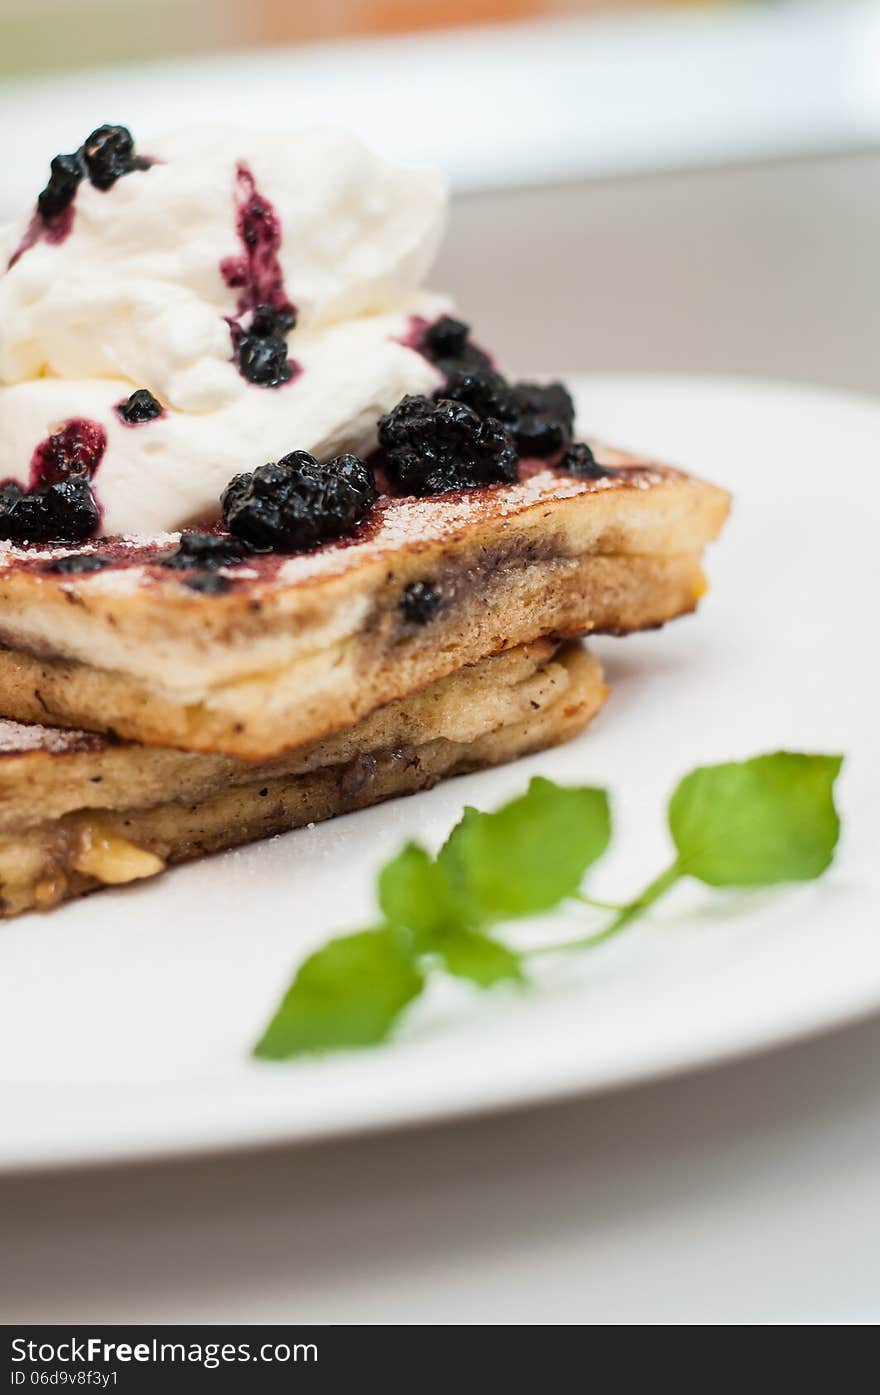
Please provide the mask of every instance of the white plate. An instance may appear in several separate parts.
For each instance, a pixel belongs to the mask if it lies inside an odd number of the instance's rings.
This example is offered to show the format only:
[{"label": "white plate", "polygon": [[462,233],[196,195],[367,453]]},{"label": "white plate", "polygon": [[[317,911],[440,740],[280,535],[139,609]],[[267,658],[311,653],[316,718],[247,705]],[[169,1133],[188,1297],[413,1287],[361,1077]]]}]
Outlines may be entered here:
[{"label": "white plate", "polygon": [[[0,1167],[13,1168],[164,1155],[353,1132],[599,1090],[714,1062],[817,1032],[880,1008],[878,859],[877,586],[880,408],[868,402],[804,388],[708,379],[595,376],[578,380],[582,424],[616,443],[653,451],[735,490],[735,514],[707,564],[714,588],[695,617],[643,636],[596,642],[615,690],[595,728],[565,748],[396,803],[175,871],[152,884],[93,897],[44,917],[30,916],[0,929]],[[664,799],[680,774],[694,765],[783,747],[847,753],[839,790],[845,834],[833,871],[815,885],[727,896],[682,884],[652,916],[600,951],[544,962],[534,991],[485,993],[445,985],[412,1013],[396,1042],[382,1049],[281,1066],[253,1063],[247,1053],[299,956],[331,933],[371,922],[373,871],[408,836],[439,843],[468,801],[489,809],[523,788],[531,774],[607,785],[613,793],[617,846],[592,883],[596,895],[633,894],[667,859]],[[573,932],[587,922],[577,913],[528,928],[532,936]]]}]

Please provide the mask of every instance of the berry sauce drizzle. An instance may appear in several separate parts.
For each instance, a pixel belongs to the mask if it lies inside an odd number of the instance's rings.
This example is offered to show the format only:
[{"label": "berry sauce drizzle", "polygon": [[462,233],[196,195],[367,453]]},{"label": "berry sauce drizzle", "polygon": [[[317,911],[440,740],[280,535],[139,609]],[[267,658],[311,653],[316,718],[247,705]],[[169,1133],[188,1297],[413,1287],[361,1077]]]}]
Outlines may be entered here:
[{"label": "berry sauce drizzle", "polygon": [[[442,315],[432,322],[417,314],[413,314],[408,317],[406,332],[395,341],[417,353],[445,376],[453,367],[458,366],[456,359],[461,356],[460,367],[465,368],[495,368],[495,359],[484,350],[472,343],[466,335],[466,341],[456,355],[445,356],[434,351],[428,342],[430,329],[450,320],[448,316]],[[462,329],[469,333],[469,327],[462,325]]]},{"label": "berry sauce drizzle", "polygon": [[31,458],[29,476],[29,490],[38,490],[60,482],[73,476],[84,476],[91,481],[97,471],[106,448],[107,441],[105,431],[99,423],[83,418],[75,418],[64,423],[60,430],[50,435],[38,444]]},{"label": "berry sauce drizzle", "polygon": [[22,545],[63,542],[82,543],[99,531],[103,511],[92,490],[92,479],[100,464],[106,447],[106,435],[100,424],[87,419],[75,418],[67,421],[35,447],[30,463],[27,487],[14,479],[0,480],[0,538]]},{"label": "berry sauce drizzle", "polygon": [[8,260],[7,270],[11,270],[24,253],[41,241],[54,245],[62,243],[68,237],[73,227],[75,212],[75,204],[73,200],[69,205],[46,220],[37,210],[33,213],[26,230],[19,243]]},{"label": "berry sauce drizzle", "polygon": [[280,219],[272,204],[258,192],[253,174],[245,163],[238,163],[236,177],[237,231],[244,251],[238,256],[223,259],[219,267],[227,285],[240,291],[237,307],[239,317],[260,304],[270,305],[276,310],[295,314],[295,308],[286,296],[283,275],[278,256],[281,243]]},{"label": "berry sauce drizzle", "polygon": [[413,314],[408,317],[406,333],[396,341],[405,347],[413,350],[425,357],[424,342],[424,335],[430,321],[421,316]]},{"label": "berry sauce drizzle", "polygon": [[[242,248],[241,254],[221,259],[220,272],[229,288],[239,291],[235,316],[228,318],[233,347],[233,359],[242,372],[241,345],[250,332],[241,323],[241,317],[265,308],[275,313],[278,325],[290,328],[296,323],[296,308],[287,296],[279,254],[282,238],[280,218],[273,204],[258,191],[253,173],[245,162],[238,162],[236,175],[235,198],[237,212],[236,229]],[[301,370],[300,366],[288,358],[285,381],[291,381]],[[276,386],[281,384],[272,382],[263,385]]]},{"label": "berry sauce drizzle", "polygon": [[83,181],[87,180],[101,192],[108,192],[121,177],[137,171],[146,171],[158,162],[153,157],[136,154],[131,134],[125,127],[105,126],[96,129],[81,148],[72,154],[56,156],[52,162],[49,182],[38,198],[37,205],[21,240],[9,259],[6,270],[13,268],[23,254],[41,241],[55,245],[62,242],[69,236],[74,224],[78,191]]}]

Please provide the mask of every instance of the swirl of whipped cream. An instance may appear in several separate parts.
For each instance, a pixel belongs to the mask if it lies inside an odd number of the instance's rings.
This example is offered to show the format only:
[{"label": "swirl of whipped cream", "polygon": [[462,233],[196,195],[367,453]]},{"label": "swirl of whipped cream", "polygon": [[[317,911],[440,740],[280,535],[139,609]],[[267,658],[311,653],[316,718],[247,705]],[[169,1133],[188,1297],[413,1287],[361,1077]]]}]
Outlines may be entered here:
[{"label": "swirl of whipped cream", "polygon": [[[396,170],[342,131],[320,129],[284,136],[220,129],[194,129],[138,146],[151,162],[102,190],[82,180],[60,236],[44,236],[31,215],[0,234],[0,478],[33,483],[32,457],[39,444],[70,419],[89,419],[104,428],[107,444],[93,485],[106,534],[170,530],[217,516],[219,494],[233,474],[300,448],[325,459],[344,450],[364,454],[375,445],[377,419],[407,393],[432,392],[441,378],[407,339],[412,318],[434,319],[448,308],[447,299],[419,291],[445,226],[446,190],[437,173]],[[252,308],[267,296],[295,306],[296,324],[286,336],[293,375],[278,388],[247,381],[236,362],[235,344]],[[269,261],[247,286],[250,225],[242,216],[242,180],[275,232]],[[136,389],[148,389],[165,408],[161,415],[131,426],[115,410]]]}]

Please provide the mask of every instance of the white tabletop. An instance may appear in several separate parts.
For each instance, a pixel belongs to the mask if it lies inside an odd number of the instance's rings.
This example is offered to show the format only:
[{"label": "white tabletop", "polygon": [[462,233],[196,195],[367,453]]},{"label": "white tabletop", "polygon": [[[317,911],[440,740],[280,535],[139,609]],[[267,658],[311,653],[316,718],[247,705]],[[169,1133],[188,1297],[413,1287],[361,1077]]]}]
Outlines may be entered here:
[{"label": "white tabletop", "polygon": [[880,1202],[875,1173],[880,1131],[880,1022],[875,1021],[813,1043],[679,1081],[596,1099],[457,1125],[347,1142],[206,1161],[4,1181],[0,1189],[0,1225],[4,1238],[0,1301],[4,1321],[332,1322],[833,1323],[876,1321],[880,1313]]}]

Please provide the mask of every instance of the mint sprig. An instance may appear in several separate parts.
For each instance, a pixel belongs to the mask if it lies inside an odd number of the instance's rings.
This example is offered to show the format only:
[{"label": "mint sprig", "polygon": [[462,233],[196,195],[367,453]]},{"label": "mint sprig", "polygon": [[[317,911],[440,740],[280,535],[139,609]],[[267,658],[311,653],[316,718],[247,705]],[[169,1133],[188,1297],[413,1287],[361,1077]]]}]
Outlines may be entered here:
[{"label": "mint sprig", "polygon": [[[411,842],[378,873],[378,901],[384,920],[378,927],[335,938],[304,960],[254,1052],[261,1058],[278,1060],[313,1052],[377,1044],[387,1038],[406,1007],[420,994],[430,973],[444,971],[482,988],[525,981],[525,965],[533,955],[593,947],[619,933],[683,877],[692,877],[712,887],[756,887],[817,878],[830,866],[840,831],[832,794],[842,757],[781,752],[697,769],[682,779],[669,801],[668,820],[676,857],[631,901],[618,905],[592,900],[580,890],[586,872],[603,854],[611,840],[611,819],[605,790],[565,787],[535,777],[525,794],[490,814],[467,808],[436,857]],[[607,923],[586,936],[516,952],[488,932],[499,923],[549,912],[571,899],[614,913]]]},{"label": "mint sprig", "polygon": [[408,934],[414,955],[434,955],[439,957],[447,971],[458,977],[468,978],[483,988],[505,979],[520,979],[522,975],[519,958],[514,952],[475,928],[484,919],[465,888],[462,895],[449,878],[441,855],[435,860],[418,844],[410,843],[380,871],[378,882],[379,905],[388,923],[404,935]]},{"label": "mint sprig", "polygon": [[255,1049],[257,1056],[276,1060],[315,1051],[372,1045],[384,1040],[403,1008],[422,991],[424,981],[409,944],[390,927],[381,927],[333,939],[303,961],[289,989]]},{"label": "mint sprig", "polygon": [[839,834],[839,819],[833,803],[833,789],[843,758],[780,752],[743,762],[698,768],[681,781],[669,803],[669,828],[678,853],[677,862],[680,872],[717,887],[770,885],[779,882],[809,880],[820,876],[830,864]]},{"label": "mint sprig", "polygon": [[526,793],[490,815],[468,807],[437,856],[437,865],[475,925],[485,924],[544,913],[577,893],[586,871],[605,851],[612,835],[607,793],[601,789],[561,787],[538,776],[532,780]]}]

